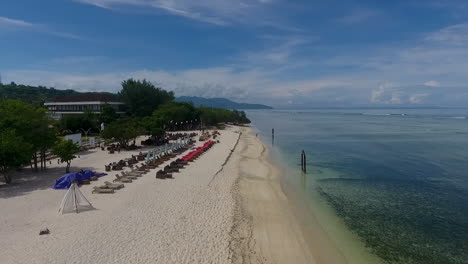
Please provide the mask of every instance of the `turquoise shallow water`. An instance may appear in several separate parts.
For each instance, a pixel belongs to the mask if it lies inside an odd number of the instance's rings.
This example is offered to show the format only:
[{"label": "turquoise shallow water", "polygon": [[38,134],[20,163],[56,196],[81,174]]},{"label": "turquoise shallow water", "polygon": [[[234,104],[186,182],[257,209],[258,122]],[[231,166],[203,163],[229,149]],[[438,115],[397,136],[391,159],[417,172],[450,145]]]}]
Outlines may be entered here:
[{"label": "turquoise shallow water", "polygon": [[[468,110],[272,110],[268,111],[249,111],[248,115],[264,141],[271,143],[271,129],[275,128],[274,148],[279,151],[289,170],[284,180],[306,196],[317,197],[330,206],[350,231],[356,235],[370,251],[388,263],[468,263]],[[303,148],[307,154],[308,162],[308,174],[302,178],[299,168],[300,152]]]}]

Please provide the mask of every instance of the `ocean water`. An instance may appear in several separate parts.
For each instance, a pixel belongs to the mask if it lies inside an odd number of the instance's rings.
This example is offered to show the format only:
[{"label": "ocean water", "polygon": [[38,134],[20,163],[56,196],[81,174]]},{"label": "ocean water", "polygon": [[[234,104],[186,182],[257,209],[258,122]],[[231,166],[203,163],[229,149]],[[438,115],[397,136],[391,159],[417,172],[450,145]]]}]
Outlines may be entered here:
[{"label": "ocean water", "polygon": [[[358,239],[365,249],[385,263],[419,263],[432,264],[468,263],[468,110],[367,110],[285,110],[251,111],[247,113],[259,135],[278,152],[288,171],[282,180],[296,191],[312,200],[319,200],[328,207],[350,233]],[[300,169],[300,153],[302,149],[307,153],[307,174],[302,175]],[[272,127],[275,131],[274,145],[271,136]],[[330,231],[332,238],[339,240],[339,236]]]}]

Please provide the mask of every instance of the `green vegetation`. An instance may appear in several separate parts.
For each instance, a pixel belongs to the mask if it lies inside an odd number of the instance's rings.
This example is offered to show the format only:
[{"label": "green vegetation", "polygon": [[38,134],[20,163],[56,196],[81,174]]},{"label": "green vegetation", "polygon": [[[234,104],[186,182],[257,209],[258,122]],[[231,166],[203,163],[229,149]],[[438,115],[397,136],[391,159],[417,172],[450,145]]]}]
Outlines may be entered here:
[{"label": "green vegetation", "polygon": [[114,122],[107,126],[105,130],[100,135],[105,139],[115,139],[120,145],[124,147],[128,146],[129,141],[130,141],[141,135],[145,134],[146,131],[137,119],[130,119],[126,119],[118,120]]},{"label": "green vegetation", "polygon": [[[30,165],[36,170],[46,168],[46,154],[51,149],[62,161],[67,163],[66,171],[68,172],[75,153],[81,149],[70,141],[65,141],[59,137],[67,134],[81,132],[86,136],[99,133],[99,124],[104,121],[106,128],[101,134],[104,139],[117,141],[124,147],[128,146],[130,141],[143,134],[149,134],[155,137],[165,136],[166,130],[187,129],[200,129],[202,121],[204,127],[211,126],[216,126],[221,123],[245,124],[250,122],[244,112],[204,107],[195,107],[192,103],[180,102],[174,102],[174,94],[157,87],[145,80],[141,81],[130,79],[122,82],[122,89],[119,93],[120,99],[126,103],[128,116],[120,119],[111,105],[102,105],[102,114],[98,115],[90,111],[80,115],[69,115],[64,117],[59,121],[52,120],[47,116],[46,109],[40,107],[45,100],[60,95],[80,94],[71,90],[63,91],[50,88],[11,84],[7,85],[0,84],[0,171],[8,184],[12,179],[8,176],[10,170]],[[16,98],[21,100],[11,100],[6,98]]]},{"label": "green vegetation", "polygon": [[[48,118],[46,114],[46,110],[42,108],[37,108],[33,106],[17,100],[7,100],[3,101],[0,101],[0,131],[11,130],[14,132],[7,135],[9,139],[13,138],[20,139],[31,146],[28,153],[30,160],[33,160],[34,169],[37,170],[39,160],[43,170],[46,166],[46,151],[56,142],[56,132],[53,126],[54,121]],[[27,148],[20,148],[21,149],[16,151],[18,152]],[[23,156],[23,153],[17,155]]]},{"label": "green vegetation", "polygon": [[120,98],[125,104],[127,108],[127,111],[130,115],[135,116],[142,117],[151,115],[154,110],[159,106],[163,104],[174,100],[174,96],[173,92],[168,92],[160,88],[156,88],[152,83],[145,80],[142,81],[138,80],[129,79],[122,82],[122,89],[119,93]]},{"label": "green vegetation", "polygon": [[[9,84],[0,84],[0,100],[20,100],[24,102],[32,105],[36,107],[41,107],[45,102],[54,98],[58,97],[83,94],[83,93],[72,90],[60,90],[53,88],[49,88],[41,86],[18,85],[13,82]],[[103,94],[116,95],[110,93],[98,93]]]},{"label": "green vegetation", "polygon": [[174,96],[172,92],[168,92],[156,87],[146,80],[141,81],[130,79],[122,82],[122,89],[119,94],[122,100],[126,103],[127,111],[133,118],[129,118],[115,121],[108,125],[101,136],[106,139],[114,139],[119,142],[122,146],[126,147],[129,141],[143,134],[149,134],[156,138],[164,136],[166,130],[185,129],[199,129],[203,119],[203,126],[215,126],[221,123],[247,124],[251,121],[246,117],[245,112],[241,111],[202,107],[195,107],[192,103],[182,102],[174,102]]},{"label": "green vegetation", "polygon": [[242,111],[221,109],[214,108],[200,107],[199,109],[201,113],[201,117],[203,121],[206,126],[215,126],[220,123],[227,122],[238,124],[249,124],[250,120],[246,116],[245,112]]},{"label": "green vegetation", "polygon": [[77,157],[74,154],[80,151],[80,147],[71,140],[60,140],[53,148],[53,153],[58,156],[61,160],[61,162],[66,162],[67,164],[66,169],[66,173],[69,173],[70,165],[71,165],[71,161]]},{"label": "green vegetation", "polygon": [[22,137],[17,135],[13,129],[9,129],[7,130],[0,130],[0,172],[3,176],[6,183],[9,184],[12,180],[9,174],[9,170],[13,168],[17,168],[31,161],[32,144],[25,142]]},{"label": "green vegetation", "polygon": [[22,85],[18,85],[13,82],[10,84],[0,84],[0,99],[4,100],[8,99],[19,100],[35,106],[42,106],[45,101],[54,97],[58,96],[62,96],[75,94],[79,93],[73,90],[57,90],[53,88],[48,88],[41,86],[36,87],[32,86]]},{"label": "green vegetation", "polygon": [[118,119],[118,116],[115,110],[111,105],[107,104],[106,104],[101,107],[101,114],[98,121],[103,122],[106,124],[108,124]]}]

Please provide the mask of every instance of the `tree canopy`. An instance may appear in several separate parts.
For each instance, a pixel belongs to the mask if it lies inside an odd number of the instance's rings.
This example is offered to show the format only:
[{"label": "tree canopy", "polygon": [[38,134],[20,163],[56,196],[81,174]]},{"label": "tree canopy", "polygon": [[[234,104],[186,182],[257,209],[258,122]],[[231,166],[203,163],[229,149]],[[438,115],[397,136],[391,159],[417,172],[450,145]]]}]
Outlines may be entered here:
[{"label": "tree canopy", "polygon": [[74,154],[80,151],[80,147],[71,140],[61,140],[54,146],[53,151],[53,153],[58,156],[61,160],[62,162],[66,162],[67,164],[66,169],[66,173],[69,173],[70,165],[71,165],[71,161],[77,157]]},{"label": "tree canopy", "polygon": [[37,169],[38,155],[40,155],[41,163],[41,167],[45,167],[45,151],[55,143],[56,136],[54,127],[52,126],[53,122],[46,114],[46,110],[42,108],[38,108],[18,100],[5,100],[0,102],[0,130],[5,130],[10,129],[14,130],[15,135],[21,138],[25,142],[29,143],[31,147],[29,154],[34,163],[35,169]]},{"label": "tree canopy", "polygon": [[59,90],[52,88],[48,88],[41,86],[18,85],[13,82],[9,84],[0,84],[0,100],[5,100],[9,99],[14,100],[20,100],[38,107],[38,106],[42,106],[45,101],[54,97],[75,94],[79,93],[73,90]]},{"label": "tree canopy", "polygon": [[99,119],[99,121],[104,123],[107,124],[108,124],[118,119],[118,116],[115,110],[112,106],[108,104],[104,104],[101,108],[101,113]]},{"label": "tree canopy", "polygon": [[113,139],[120,143],[120,145],[124,147],[128,146],[128,142],[132,140],[141,135],[145,134],[145,129],[137,119],[126,119],[118,120],[108,125],[101,134],[102,137],[106,139]]},{"label": "tree canopy", "polygon": [[31,161],[31,154],[33,146],[29,143],[25,141],[22,137],[17,135],[13,129],[2,129],[0,132],[0,172],[3,176],[7,184],[11,183],[11,178],[8,172],[11,168],[17,168]]},{"label": "tree canopy", "polygon": [[212,108],[204,107],[200,107],[199,109],[201,113],[201,117],[205,126],[214,126],[220,123],[227,122],[238,124],[248,124],[251,122],[246,116],[244,111],[231,110]]},{"label": "tree canopy", "polygon": [[163,104],[174,100],[174,96],[173,92],[168,92],[160,88],[155,87],[151,82],[144,80],[143,81],[137,80],[129,79],[122,82],[122,89],[119,93],[120,98],[125,104],[127,108],[127,112],[132,115],[142,117],[151,115],[154,110],[159,106]]}]

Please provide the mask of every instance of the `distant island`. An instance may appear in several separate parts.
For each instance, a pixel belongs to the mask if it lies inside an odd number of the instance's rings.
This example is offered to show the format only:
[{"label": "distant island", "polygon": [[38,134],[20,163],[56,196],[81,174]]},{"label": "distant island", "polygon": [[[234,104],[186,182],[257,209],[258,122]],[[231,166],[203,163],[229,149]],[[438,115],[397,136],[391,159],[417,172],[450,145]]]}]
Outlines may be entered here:
[{"label": "distant island", "polygon": [[192,96],[183,96],[175,98],[175,101],[180,102],[189,102],[193,103],[197,107],[201,105],[208,107],[227,109],[245,110],[246,109],[272,109],[274,108],[266,105],[258,104],[238,103],[228,99],[222,98],[207,98]]}]

